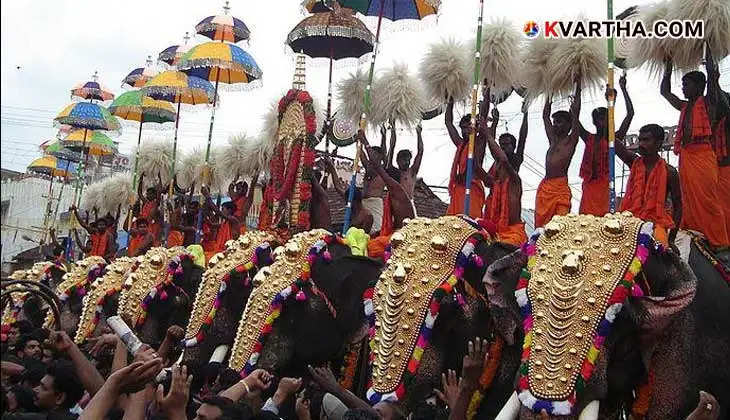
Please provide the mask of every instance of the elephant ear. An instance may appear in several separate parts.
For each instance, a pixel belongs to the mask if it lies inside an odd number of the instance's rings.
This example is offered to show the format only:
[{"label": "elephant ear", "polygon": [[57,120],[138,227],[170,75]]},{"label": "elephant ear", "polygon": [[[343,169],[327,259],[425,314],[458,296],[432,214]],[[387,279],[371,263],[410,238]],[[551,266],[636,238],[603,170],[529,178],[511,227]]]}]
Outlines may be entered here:
[{"label": "elephant ear", "polygon": [[487,293],[491,313],[497,330],[504,339],[508,345],[513,345],[515,341],[515,333],[520,324],[520,315],[514,294],[521,270],[527,265],[527,258],[521,250],[517,250],[491,264],[487,269],[483,279],[484,286]]}]

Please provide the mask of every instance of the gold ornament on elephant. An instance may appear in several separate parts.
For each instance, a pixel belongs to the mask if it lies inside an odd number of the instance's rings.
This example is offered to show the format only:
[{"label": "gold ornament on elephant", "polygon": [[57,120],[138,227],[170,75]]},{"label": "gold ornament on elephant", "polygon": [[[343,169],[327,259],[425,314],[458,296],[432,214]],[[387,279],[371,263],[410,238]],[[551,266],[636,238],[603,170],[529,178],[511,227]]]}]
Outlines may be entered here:
[{"label": "gold ornament on elephant", "polygon": [[[16,270],[9,276],[10,280],[27,280],[35,282],[40,282],[41,278],[48,267],[53,264],[50,262],[38,262],[33,265],[31,269],[25,270]],[[1,321],[3,325],[11,323],[15,321],[13,318],[13,308],[22,307],[23,304],[28,296],[29,292],[16,292],[11,294],[11,300],[4,309]],[[9,290],[24,287],[19,285],[10,286]]]},{"label": "gold ornament on elephant", "polygon": [[[88,286],[88,276],[90,271],[101,264],[106,264],[106,260],[98,256],[91,256],[78,261],[71,267],[70,271],[63,275],[61,283],[59,283],[56,289],[56,293],[62,301],[71,297],[67,295],[72,289],[76,289]],[[50,329],[54,322],[54,317],[52,311],[48,310],[44,323],[44,327]]]},{"label": "gold ornament on elephant", "polygon": [[413,352],[423,324],[427,317],[432,295],[453,273],[457,258],[468,238],[480,232],[458,216],[445,216],[437,219],[418,218],[411,220],[391,237],[392,254],[375,287],[372,300],[375,313],[375,334],[370,344],[375,355],[372,365],[373,390],[383,394],[393,392],[399,384]]},{"label": "gold ornament on elephant", "polygon": [[273,233],[264,231],[249,231],[240,236],[237,240],[228,242],[224,253],[217,254],[211,258],[208,269],[204,273],[195,298],[190,319],[186,331],[185,340],[193,339],[200,330],[206,318],[210,313],[224,277],[237,267],[252,262],[252,258],[257,247],[268,241],[273,247],[277,241],[276,237]]},{"label": "gold ornament on elephant", "polygon": [[307,263],[307,257],[310,249],[316,242],[331,234],[327,231],[322,229],[316,229],[294,235],[286,244],[277,248],[274,253],[276,259],[272,265],[260,269],[254,278],[252,282],[254,288],[251,293],[239,324],[229,363],[230,368],[240,373],[253,353],[254,345],[258,340],[267,318],[270,314],[270,305],[277,294],[291,285],[299,276],[302,271],[302,267]]},{"label": "gold ornament on elephant", "polygon": [[152,288],[164,282],[168,275],[167,270],[169,261],[174,257],[187,253],[186,249],[182,247],[165,248],[163,247],[155,247],[146,252],[143,256],[137,257],[138,266],[130,273],[126,277],[123,284],[118,306],[118,313],[131,328],[135,327],[142,312],[142,302]]},{"label": "gold ornament on elephant", "polygon": [[534,266],[530,268],[531,276],[527,289],[527,293],[533,316],[533,334],[528,369],[529,386],[535,397],[547,400],[564,400],[572,393],[583,363],[592,345],[598,324],[605,314],[609,300],[634,257],[642,221],[627,214],[616,214],[600,218],[589,215],[555,216],[545,227],[545,233],[538,239]]},{"label": "gold ornament on elephant", "polygon": [[99,301],[104,298],[110,292],[118,292],[122,287],[126,276],[131,269],[135,259],[128,257],[119,257],[106,267],[104,275],[96,280],[91,284],[90,289],[83,298],[82,311],[74,340],[77,344],[81,344],[93,333],[96,326],[94,321]]}]

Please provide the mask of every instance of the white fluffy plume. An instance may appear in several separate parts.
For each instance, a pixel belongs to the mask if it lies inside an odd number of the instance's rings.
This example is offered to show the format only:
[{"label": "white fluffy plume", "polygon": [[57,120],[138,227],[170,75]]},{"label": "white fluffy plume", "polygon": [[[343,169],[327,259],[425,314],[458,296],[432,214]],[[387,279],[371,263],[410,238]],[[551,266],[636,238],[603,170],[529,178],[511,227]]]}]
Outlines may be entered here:
[{"label": "white fluffy plume", "polygon": [[228,145],[222,147],[216,159],[216,165],[221,178],[227,180],[231,180],[235,177],[237,173],[242,177],[250,177],[267,169],[270,159],[273,154],[274,144],[266,140],[262,137],[256,138],[250,137],[245,134],[240,134],[229,138]]},{"label": "white fluffy plume", "polygon": [[[664,40],[656,38],[637,38],[632,40],[632,45],[629,60],[629,64],[636,67],[644,65],[648,66],[650,72],[655,74],[663,72],[664,62],[671,53],[667,49],[668,45]],[[670,4],[669,0],[656,4],[640,7],[639,12],[640,19],[647,28],[651,28],[655,21],[668,19]]]},{"label": "white fluffy plume", "polygon": [[484,35],[481,48],[481,74],[492,86],[492,93],[498,96],[510,91],[515,84],[520,66],[518,50],[520,52],[523,36],[512,23],[504,19],[499,19],[484,26]]},{"label": "white fluffy plume", "polygon": [[548,61],[548,91],[557,95],[567,96],[573,92],[575,77],[580,74],[583,90],[598,86],[605,78],[607,64],[606,41],[599,39],[560,39]]},{"label": "white fluffy plume", "polygon": [[[138,174],[145,173],[146,179],[157,179],[158,172],[161,176],[163,183],[169,183],[173,151],[173,143],[169,140],[143,140],[139,152]],[[180,151],[178,148],[177,159],[179,161]],[[179,162],[175,168],[179,168]]]},{"label": "white fluffy plume", "polygon": [[[189,188],[194,181],[196,185],[196,191],[198,191],[203,182],[203,174],[205,166],[205,149],[199,148],[195,148],[184,155],[181,162],[181,169],[178,173],[178,181],[181,187],[185,188]],[[222,189],[226,180],[222,175],[216,162],[220,157],[222,149],[213,147],[210,153],[209,165],[210,175],[208,184],[212,193]]]},{"label": "white fluffy plume", "polygon": [[672,0],[668,9],[667,19],[674,20],[704,20],[705,39],[679,38],[667,38],[663,40],[667,51],[671,52],[671,56],[675,67],[684,71],[696,70],[701,64],[703,60],[703,49],[705,41],[713,54],[713,58],[718,61],[730,54],[730,1],[726,0]]},{"label": "white fluffy plume", "polygon": [[368,75],[359,70],[355,73],[352,73],[346,78],[341,81],[337,84],[337,96],[339,104],[339,109],[338,114],[343,118],[353,121],[359,121],[363,110],[363,99],[368,81]]},{"label": "white fluffy plume", "polygon": [[87,211],[91,212],[95,208],[101,212],[102,204],[102,199],[103,187],[101,182],[97,182],[89,185],[84,188],[83,192],[83,196],[81,204],[81,208]]},{"label": "white fluffy plume", "polygon": [[543,37],[537,37],[527,44],[527,48],[523,50],[521,58],[520,81],[525,90],[527,96],[531,101],[548,91],[548,81],[549,77],[548,68],[548,61],[557,45],[556,39],[547,39]]},{"label": "white fluffy plume", "polygon": [[277,143],[277,135],[279,123],[278,114],[278,100],[273,100],[268,107],[264,113],[263,120],[263,126],[261,132],[261,137],[265,140],[273,145]]},{"label": "white fluffy plume", "polygon": [[464,44],[450,37],[430,45],[420,64],[419,71],[419,76],[423,83],[425,94],[428,100],[438,104],[446,102],[448,98],[453,97],[456,102],[462,101],[466,99],[473,81],[470,75],[470,53]]},{"label": "white fluffy plume", "polygon": [[100,183],[102,187],[101,200],[101,210],[103,214],[107,213],[116,214],[117,207],[121,205],[123,209],[130,204],[131,200],[134,196],[132,185],[131,173],[125,172],[115,174],[102,180]]},{"label": "white fluffy plume", "polygon": [[372,107],[369,120],[374,125],[379,125],[393,120],[407,127],[416,126],[421,120],[426,104],[421,84],[416,78],[409,74],[407,65],[398,62],[391,68],[382,72],[373,86],[372,95]]}]

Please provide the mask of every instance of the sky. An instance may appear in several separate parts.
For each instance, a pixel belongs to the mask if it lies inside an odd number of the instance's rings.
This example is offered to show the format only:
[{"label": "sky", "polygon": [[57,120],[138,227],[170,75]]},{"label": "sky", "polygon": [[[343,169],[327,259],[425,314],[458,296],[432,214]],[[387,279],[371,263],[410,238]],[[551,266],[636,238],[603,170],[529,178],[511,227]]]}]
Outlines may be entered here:
[{"label": "sky", "polygon": [[[148,55],[156,59],[159,52],[168,46],[181,43],[185,32],[194,33],[194,25],[207,16],[222,13],[223,0],[175,1],[170,0],[110,2],[82,0],[57,0],[40,2],[1,2],[0,101],[2,105],[1,150],[3,168],[21,171],[40,154],[37,145],[56,136],[51,120],[70,101],[70,88],[88,79],[98,70],[101,82],[118,94],[122,92],[121,81],[132,69],[143,66]],[[260,131],[264,111],[291,86],[295,57],[285,44],[286,35],[305,15],[298,0],[276,0],[264,2],[234,0],[230,2],[231,14],[243,20],[252,31],[251,39],[238,44],[254,57],[264,74],[262,87],[251,91],[222,93],[222,102],[216,113],[213,145],[224,145],[230,136],[241,133],[256,136]],[[443,0],[439,15],[419,25],[385,24],[375,70],[385,69],[397,62],[405,62],[413,74],[417,74],[419,64],[429,45],[449,36],[468,42],[475,36],[478,7],[477,0]],[[487,0],[484,8],[485,19],[506,18],[519,27],[528,20],[542,21],[579,16],[598,19],[605,18],[605,2],[599,1],[561,0],[558,13],[554,3],[517,0],[502,2]],[[678,114],[659,95],[659,81],[649,77],[645,71],[631,69],[628,74],[628,85],[636,111],[630,134],[648,122],[668,126],[676,124]],[[424,122],[425,153],[420,174],[429,185],[446,186],[455,149],[447,136],[442,117]],[[525,164],[522,168],[524,208],[534,208],[535,191],[542,177],[547,141],[541,119],[542,100],[531,106]],[[183,151],[205,147],[211,110],[203,108],[196,112],[186,112],[181,116],[179,145]],[[327,87],[327,62],[310,62],[307,69],[307,90],[324,104]],[[514,94],[500,108],[502,119],[498,134],[507,130],[515,134],[519,131],[521,98]],[[580,143],[569,170],[569,182],[573,185],[574,211],[580,201],[580,180],[578,173],[583,147]],[[581,121],[590,128],[590,110],[605,103],[602,92],[584,92]],[[136,143],[137,129],[126,126],[119,140],[121,152],[129,153]],[[399,129],[398,148],[415,149],[415,133]],[[730,86],[730,58],[721,62],[721,84],[726,91]],[[632,5],[649,3],[645,0],[614,0],[616,14]],[[143,130],[143,138],[172,138],[172,131]],[[335,65],[335,82],[358,68]],[[623,99],[619,97],[616,111],[617,127],[624,115]],[[364,17],[365,23],[375,32],[375,19]],[[207,40],[198,36],[189,41],[196,44]],[[354,148],[350,147],[340,152],[352,156]],[[567,107],[567,102],[557,102],[554,108]],[[674,81],[674,91],[679,93],[679,79]],[[465,109],[457,106],[457,120]]]}]

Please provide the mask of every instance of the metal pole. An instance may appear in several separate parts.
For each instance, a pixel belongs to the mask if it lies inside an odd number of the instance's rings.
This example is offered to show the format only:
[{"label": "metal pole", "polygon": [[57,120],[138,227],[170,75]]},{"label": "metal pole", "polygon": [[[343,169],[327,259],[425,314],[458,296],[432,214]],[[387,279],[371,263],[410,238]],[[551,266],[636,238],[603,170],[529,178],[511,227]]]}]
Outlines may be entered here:
[{"label": "metal pole", "polygon": [[[367,119],[367,114],[369,111],[371,100],[371,87],[373,79],[375,62],[379,45],[379,39],[385,4],[385,0],[381,0],[380,5],[376,35],[374,46],[373,54],[371,59],[368,82],[364,96],[364,106],[360,121],[360,129],[365,130]],[[353,164],[353,171],[351,177],[347,203],[345,211],[343,230],[342,233],[346,234],[347,230],[349,229],[352,215],[352,203],[354,196],[356,185],[356,178],[359,168],[361,149],[361,145],[358,141],[356,148],[356,152]]]},{"label": "metal pole", "polygon": [[[331,43],[331,38],[330,41],[330,46],[329,69],[328,86],[327,101],[327,105],[326,122],[329,123],[331,119],[332,90],[333,70],[333,56],[334,52]],[[329,152],[329,138],[328,133],[325,133],[325,154],[327,155]]]},{"label": "metal pole", "polygon": [[[205,160],[205,165],[203,169],[203,177],[202,184],[207,185],[209,181],[209,161],[212,138],[212,133],[214,125],[215,112],[217,101],[217,94],[219,83],[219,79],[221,68],[216,68],[215,88],[214,93],[213,107],[211,115],[210,125]],[[195,241],[196,245],[200,243],[202,231],[203,207],[201,203],[197,217]]]},{"label": "metal pole", "polygon": [[472,105],[471,124],[472,128],[469,138],[467,167],[465,189],[464,214],[470,215],[471,186],[473,175],[474,161],[473,163],[475,137],[477,129],[477,121],[478,93],[480,81],[480,56],[482,33],[484,0],[480,0],[479,4],[479,8],[477,32],[476,43],[474,57],[474,77],[472,91]]},{"label": "metal pole", "polygon": [[[609,175],[609,211],[614,214],[616,209],[615,174],[615,123],[614,119],[615,105],[615,100],[616,96],[613,91],[614,85],[614,67],[615,55],[613,33],[607,41],[608,61],[607,83],[609,88],[608,105],[607,103],[608,117],[607,131],[609,147],[608,155]],[[613,0],[607,0],[607,20],[613,20]]]}]

